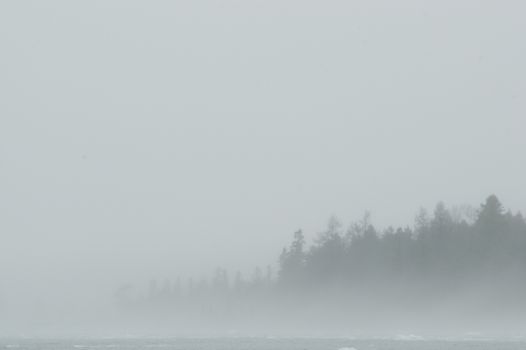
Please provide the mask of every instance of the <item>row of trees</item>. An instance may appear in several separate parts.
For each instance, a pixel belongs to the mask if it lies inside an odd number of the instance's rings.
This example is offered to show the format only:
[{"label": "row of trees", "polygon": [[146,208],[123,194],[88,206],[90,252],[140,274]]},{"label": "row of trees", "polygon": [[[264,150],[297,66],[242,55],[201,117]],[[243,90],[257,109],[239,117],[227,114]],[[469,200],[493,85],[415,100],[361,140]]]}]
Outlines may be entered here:
[{"label": "row of trees", "polygon": [[[230,292],[242,294],[273,290],[320,288],[333,285],[340,287],[363,287],[382,282],[397,283],[426,283],[435,282],[444,285],[457,285],[472,278],[484,277],[488,278],[497,277],[504,271],[512,273],[526,267],[526,222],[521,214],[505,210],[496,196],[491,194],[475,213],[470,212],[466,215],[459,215],[458,210],[454,214],[439,202],[431,216],[422,208],[415,218],[414,227],[396,228],[391,227],[379,232],[371,222],[368,212],[362,220],[353,223],[345,230],[337,218],[331,218],[325,230],[319,233],[312,245],[308,245],[301,229],[295,232],[290,246],[283,249],[279,257],[277,275],[273,272],[270,265],[265,268],[257,267],[250,276],[244,277],[239,271],[231,277],[225,269],[218,268],[211,279],[194,280],[190,278],[183,283],[179,278],[174,283],[167,280],[160,284],[151,280],[148,292],[142,295],[142,299],[167,300],[193,295],[224,294]],[[124,285],[117,293],[121,297],[132,288]]]},{"label": "row of trees", "polygon": [[[367,285],[384,282],[404,284],[411,283],[431,283],[454,286],[475,278],[490,278],[498,277],[500,273],[519,273],[520,269],[526,269],[526,222],[520,213],[505,212],[502,205],[496,196],[492,195],[481,206],[474,218],[455,216],[441,203],[437,205],[431,217],[422,209],[416,217],[414,228],[388,228],[381,233],[372,225],[368,213],[360,222],[352,224],[347,230],[343,230],[342,226],[336,218],[331,219],[326,230],[321,233],[315,243],[308,249],[302,230],[296,232],[290,247],[284,248],[280,256],[278,285],[284,287],[318,287],[334,284],[350,286]],[[523,273],[513,277],[524,279]]]},{"label": "row of trees", "polygon": [[[420,321],[429,317],[431,307],[436,306],[435,316],[445,310],[450,310],[450,314],[444,314],[444,323],[451,323],[451,312],[459,313],[456,318],[468,314],[473,318],[484,319],[479,312],[490,312],[497,316],[495,307],[504,315],[513,315],[518,320],[523,318],[520,305],[526,306],[523,296],[526,291],[526,222],[520,213],[506,212],[497,197],[492,195],[471,215],[459,215],[439,203],[431,216],[424,209],[418,213],[413,227],[379,230],[374,227],[368,214],[345,229],[336,218],[330,219],[328,225],[309,246],[301,230],[294,233],[292,242],[280,253],[277,274],[269,267],[265,269],[258,268],[246,279],[239,272],[232,277],[223,269],[218,269],[211,280],[165,282],[160,284],[152,280],[148,291],[139,296],[130,296],[131,286],[123,286],[116,295],[120,308],[138,319],[162,316],[179,321],[181,327],[194,323],[196,329],[209,321],[217,325],[236,327],[259,321],[259,325],[275,326],[277,321],[299,324],[308,320],[323,320],[325,326],[332,324],[347,324],[353,316],[356,324],[365,325],[369,319],[372,329],[378,325],[379,319],[389,323],[388,312],[398,325],[401,319]],[[493,303],[493,309],[487,307]]]}]

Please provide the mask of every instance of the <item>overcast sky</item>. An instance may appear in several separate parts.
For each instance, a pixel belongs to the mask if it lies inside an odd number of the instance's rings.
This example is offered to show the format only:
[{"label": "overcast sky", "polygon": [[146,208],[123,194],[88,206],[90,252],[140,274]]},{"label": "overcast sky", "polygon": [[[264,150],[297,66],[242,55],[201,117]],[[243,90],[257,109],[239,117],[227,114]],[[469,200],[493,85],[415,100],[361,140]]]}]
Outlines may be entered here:
[{"label": "overcast sky", "polygon": [[432,209],[436,202],[479,205],[489,193],[496,193],[508,209],[526,211],[526,97],[526,4],[522,1],[59,1],[44,1],[3,1],[0,8],[0,287],[8,288],[61,281],[69,284],[87,280],[146,281],[150,278],[206,273],[218,266],[249,271],[256,265],[272,264],[295,230],[302,227],[309,238],[323,229],[329,216],[336,215],[346,224],[361,217],[367,209],[378,226],[411,224],[420,205]]}]

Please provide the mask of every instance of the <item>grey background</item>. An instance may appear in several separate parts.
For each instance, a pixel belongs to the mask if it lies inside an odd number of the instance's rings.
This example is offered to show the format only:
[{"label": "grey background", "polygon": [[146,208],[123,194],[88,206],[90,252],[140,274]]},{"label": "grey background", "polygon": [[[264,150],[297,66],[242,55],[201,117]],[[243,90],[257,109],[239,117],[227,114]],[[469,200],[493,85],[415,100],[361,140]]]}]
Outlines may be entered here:
[{"label": "grey background", "polygon": [[218,266],[250,272],[254,266],[274,263],[282,246],[287,244],[293,231],[301,227],[311,239],[333,214],[347,223],[370,209],[375,225],[410,225],[419,206],[430,208],[440,199],[451,205],[479,205],[488,194],[496,193],[507,208],[526,210],[525,114],[526,45],[523,1],[201,1],[5,1],[0,4],[0,300],[12,307],[20,300],[20,307],[108,296],[119,283],[146,283],[151,278],[206,275]]}]

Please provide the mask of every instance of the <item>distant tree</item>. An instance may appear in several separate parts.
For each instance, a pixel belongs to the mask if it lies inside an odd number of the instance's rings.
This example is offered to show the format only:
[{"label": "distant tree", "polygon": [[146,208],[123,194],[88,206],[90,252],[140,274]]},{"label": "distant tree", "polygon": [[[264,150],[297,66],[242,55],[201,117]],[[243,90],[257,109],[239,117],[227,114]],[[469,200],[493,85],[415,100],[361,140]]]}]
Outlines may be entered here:
[{"label": "distant tree", "polygon": [[309,278],[310,282],[319,283],[321,282],[326,283],[329,281],[334,282],[341,278],[344,268],[345,247],[346,245],[341,230],[342,226],[339,220],[334,216],[329,219],[326,230],[319,233],[316,243],[310,250],[306,262],[306,272]]},{"label": "distant tree", "polygon": [[165,279],[163,283],[163,286],[160,292],[160,296],[164,299],[165,299],[169,298],[172,294],[172,287],[171,282],[167,279]]},{"label": "distant tree", "polygon": [[477,219],[474,227],[478,237],[475,242],[478,249],[480,263],[488,264],[492,265],[499,264],[505,254],[504,251],[508,241],[508,229],[503,207],[498,198],[494,195],[490,195],[482,205],[479,210]]},{"label": "distant tree", "polygon": [[149,289],[149,293],[148,295],[149,299],[153,300],[154,299],[158,296],[157,284],[156,280],[152,279],[151,281],[150,279]]},{"label": "distant tree", "polygon": [[344,263],[345,269],[344,273],[348,281],[353,285],[362,284],[361,280],[365,278],[369,279],[373,278],[373,272],[376,268],[381,248],[377,231],[371,222],[371,217],[369,212],[365,212],[361,220],[350,224],[345,236],[345,250]]},{"label": "distant tree", "polygon": [[305,253],[304,249],[305,245],[305,239],[301,229],[294,233],[294,238],[289,249],[284,248],[280,256],[279,263],[280,268],[278,277],[279,281],[282,285],[295,285],[300,283],[303,279],[304,275],[305,257]]},{"label": "distant tree", "polygon": [[214,289],[219,292],[224,292],[228,290],[229,285],[228,278],[228,274],[226,270],[222,268],[217,268],[214,275],[212,283]]},{"label": "distant tree", "polygon": [[328,221],[326,230],[323,231],[319,233],[317,238],[316,241],[318,245],[322,245],[327,241],[334,239],[334,237],[338,236],[342,236],[341,228],[342,230],[342,225],[340,221],[337,217],[333,216],[331,216]]},{"label": "distant tree", "polygon": [[415,220],[414,229],[416,235],[421,238],[428,235],[429,233],[430,219],[428,213],[426,209],[421,207],[418,212],[419,213],[415,216]]},{"label": "distant tree", "polygon": [[265,282],[267,286],[271,286],[272,285],[272,281],[273,275],[272,268],[269,264],[266,269],[266,273]]},{"label": "distant tree", "polygon": [[252,286],[256,288],[260,288],[262,286],[263,282],[263,275],[262,271],[260,267],[256,267],[253,272],[251,283],[252,281]]},{"label": "distant tree", "polygon": [[238,293],[242,292],[245,288],[246,283],[245,282],[243,278],[242,274],[239,270],[238,272],[237,270],[234,282],[234,291]]},{"label": "distant tree", "polygon": [[504,210],[500,201],[495,195],[490,195],[486,200],[484,204],[482,204],[477,217],[476,224],[481,233],[488,235],[497,235],[499,231],[503,229],[504,221]]}]

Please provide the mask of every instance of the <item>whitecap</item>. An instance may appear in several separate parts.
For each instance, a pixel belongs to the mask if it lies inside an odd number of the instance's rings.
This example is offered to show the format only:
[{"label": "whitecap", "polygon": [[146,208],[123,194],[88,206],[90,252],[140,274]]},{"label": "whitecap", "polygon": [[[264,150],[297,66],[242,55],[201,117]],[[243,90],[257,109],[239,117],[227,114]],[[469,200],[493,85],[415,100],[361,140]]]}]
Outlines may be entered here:
[{"label": "whitecap", "polygon": [[406,335],[402,334],[403,335],[398,335],[394,338],[397,340],[412,341],[416,341],[423,340],[425,339],[421,336],[410,334]]}]

